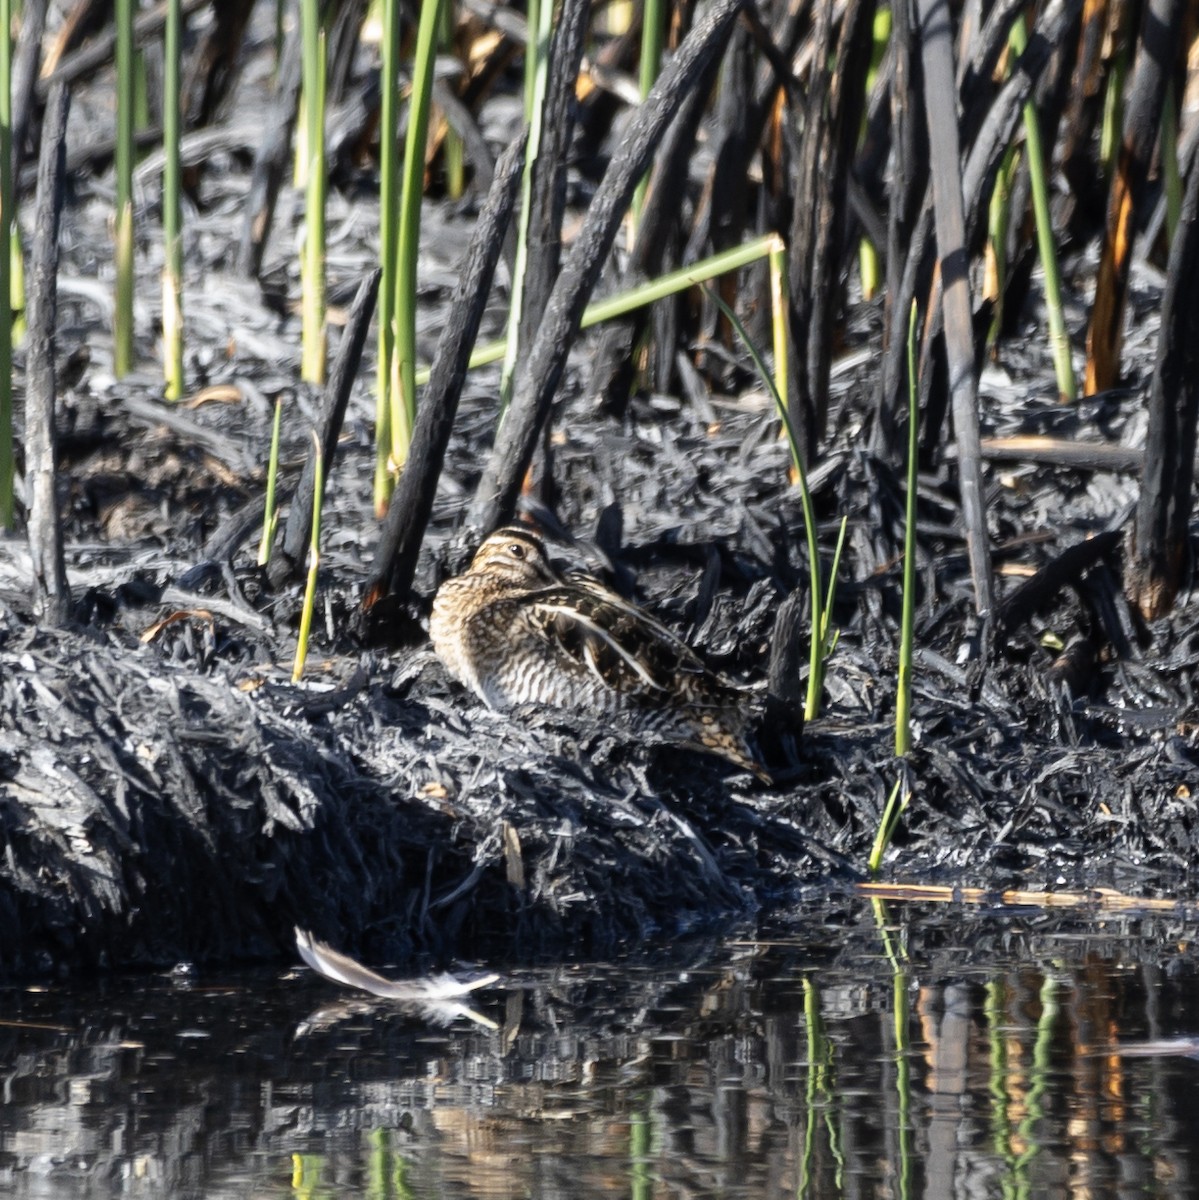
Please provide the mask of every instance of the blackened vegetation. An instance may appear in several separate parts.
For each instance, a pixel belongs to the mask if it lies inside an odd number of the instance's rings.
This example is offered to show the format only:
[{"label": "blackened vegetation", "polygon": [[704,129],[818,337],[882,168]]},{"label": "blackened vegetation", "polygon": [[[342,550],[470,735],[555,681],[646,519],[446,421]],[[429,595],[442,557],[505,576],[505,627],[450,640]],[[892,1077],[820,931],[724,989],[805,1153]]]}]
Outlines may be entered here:
[{"label": "blackened vegetation", "polygon": [[57,398],[56,369],[57,275],[61,211],[64,198],[65,137],[70,95],[60,84],[50,92],[43,131],[42,153],[39,160],[37,204],[31,266],[28,350],[26,364],[26,469],[28,504],[27,531],[33,570],[33,596],[35,613],[48,624],[61,627],[70,617],[71,597],[66,577],[62,534],[55,495],[58,473],[55,417]]},{"label": "blackened vegetation", "polygon": [[505,228],[513,213],[526,141],[521,137],[500,157],[487,200],[481,212],[438,345],[430,377],[415,423],[409,461],[396,487],[378,540],[373,577],[367,589],[367,603],[370,608],[387,592],[405,597],[410,590],[452,431],[466,375],[470,350],[478,335]]},{"label": "blackened vegetation", "polygon": [[512,402],[498,433],[467,520],[475,533],[485,533],[503,523],[515,505],[520,486],[532,460],[538,431],[545,424],[566,365],[567,354],[637,184],[650,165],[653,153],[687,93],[704,74],[706,66],[724,44],[741,3],[737,0],[714,0],[686,38],[631,121],[627,132],[615,147],[611,164],[587,211],[587,217],[546,305],[541,323],[516,376]]},{"label": "blackened vegetation", "polygon": [[1162,308],[1162,327],[1149,401],[1149,419],[1141,496],[1129,536],[1129,595],[1148,620],[1170,611],[1190,569],[1188,538],[1191,517],[1196,431],[1195,413],[1199,410],[1199,170],[1192,170],[1173,247]]},{"label": "blackened vegetation", "polygon": [[[360,285],[347,315],[346,329],[325,390],[325,400],[317,433],[325,482],[337,469],[338,448],[351,391],[362,355],[380,283],[381,270],[377,268],[367,273]],[[282,535],[267,566],[267,578],[272,588],[278,588],[287,580],[300,578],[307,549],[310,544],[316,506],[323,503],[324,495],[315,495],[317,464],[314,455],[308,457],[295,489]]]},{"label": "blackened vegetation", "polygon": [[[1081,349],[1105,218],[1094,92],[1111,74],[1097,59],[1093,6],[1055,0],[1035,9],[1026,52],[999,71],[1017,4],[997,4],[968,26],[936,1],[899,7],[872,93],[865,86],[873,5],[715,2],[674,10],[667,74],[634,115],[602,90],[553,85],[560,137],[538,177],[545,229],[578,231],[539,250],[538,307],[526,321],[512,408],[497,438],[496,371],[466,374],[470,345],[503,329],[507,280],[497,267],[511,224],[524,139],[514,114],[513,9],[496,9],[500,48],[444,109],[472,150],[474,189],[462,203],[442,198],[434,161],[422,246],[421,353],[434,363],[408,466],[381,530],[372,517],[371,276],[377,252],[372,158],[339,156],[330,294],[350,302],[333,383],[321,394],[296,384],[298,328],[278,299],[295,292],[294,221],[280,169],[296,98],[290,70],[268,91],[270,39],[226,5],[194,52],[224,35],[253,78],[196,67],[194,115],[209,119],[188,229],[188,373],[207,405],[161,405],[151,317],[139,326],[141,375],[106,379],[108,332],[88,287],[107,255],[101,55],[56,31],[74,96],[55,330],[50,244],[38,240],[29,345],[19,366],[23,530],[0,546],[0,973],[290,954],[294,925],[364,960],[605,954],[651,938],[775,913],[807,891],[858,876],[891,787],[904,770],[915,791],[888,869],[895,875],[974,883],[1177,888],[1190,883],[1196,844],[1196,624],[1186,592],[1195,434],[1195,168],[1168,259],[1146,239],[1122,293],[1125,388],[1058,405],[1023,211],[1012,214],[1006,289],[979,299],[979,266],[992,187],[1030,96],[1046,107],[1046,145],[1056,145],[1070,329]],[[565,558],[600,572],[688,638],[719,669],[764,691],[774,787],[699,755],[629,739],[569,713],[490,714],[444,677],[420,628],[433,589],[483,530],[510,517],[532,462],[552,511],[526,500]],[[802,727],[808,568],[802,514],[773,411],[702,295],[669,298],[622,330],[626,370],[577,329],[598,280],[611,289],[770,229],[791,233],[793,390],[827,561],[841,515],[850,523],[833,623],[841,630],[818,719]],[[892,756],[908,390],[903,338],[913,297],[923,328],[914,751],[903,765]],[[322,430],[328,474],[315,642],[305,683],[289,683],[311,508],[310,425]],[[290,496],[270,568],[255,565],[270,417],[277,396],[287,404],[283,492]],[[364,114],[339,145],[370,146],[370,58],[340,24],[338,121]],[[38,229],[51,228],[64,171],[54,115],[36,94],[29,126],[44,129]],[[766,346],[766,275],[756,266],[721,284]],[[882,242],[883,299],[862,299],[856,262],[863,230]],[[650,187],[630,262],[615,251],[623,209],[647,166]],[[1153,172],[1126,192],[1136,230],[1162,200]],[[634,39],[609,40],[594,74],[624,68]],[[1161,5],[1120,21],[1130,56]],[[1154,85],[1134,106],[1142,122],[1177,95]],[[143,304],[154,313],[157,270],[144,250]],[[1009,333],[986,355],[985,334],[997,309]],[[957,111],[955,156],[935,130]],[[577,27],[566,22],[561,52],[574,61]],[[1148,439],[1139,395],[1153,379]],[[1135,572],[1124,554],[1136,508]],[[54,574],[62,553],[71,591]]]}]

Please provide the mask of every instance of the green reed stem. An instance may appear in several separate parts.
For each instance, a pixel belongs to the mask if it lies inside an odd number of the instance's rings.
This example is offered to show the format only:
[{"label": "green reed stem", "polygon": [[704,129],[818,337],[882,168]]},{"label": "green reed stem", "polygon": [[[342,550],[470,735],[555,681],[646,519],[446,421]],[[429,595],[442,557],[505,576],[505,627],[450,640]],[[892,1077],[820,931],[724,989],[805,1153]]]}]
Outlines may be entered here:
[{"label": "green reed stem", "polygon": [[314,1197],[323,1196],[327,1194],[324,1190],[323,1175],[327,1159],[324,1154],[304,1154],[292,1153],[292,1174],[290,1182],[292,1192],[298,1200],[310,1200]]},{"label": "green reed stem", "polygon": [[380,153],[380,259],[382,274],[378,297],[378,334],[376,414],[376,455],[374,493],[376,514],[381,517],[385,513],[392,486],[393,478],[388,468],[391,450],[391,413],[389,399],[395,336],[394,312],[396,291],[399,208],[399,96],[400,86],[401,0],[383,0],[382,11]]},{"label": "green reed stem", "polygon": [[[997,1161],[1005,1164],[1009,1172],[1013,1170],[1014,1158],[1011,1145],[1012,1128],[1009,1113],[1008,1080],[1009,1076],[1008,1035],[1008,1019],[1005,1011],[1006,987],[1002,977],[998,975],[986,983],[986,997],[984,1005],[984,1021],[987,1044],[988,1091],[992,1153]],[[1014,1194],[1005,1184],[1004,1195],[1006,1200]]]},{"label": "green reed stem", "polygon": [[[865,83],[866,105],[863,110],[859,143],[864,135],[868,120],[866,111],[891,34],[893,20],[891,7],[882,4],[875,12],[872,28],[872,45],[871,60]],[[881,260],[878,248],[864,235],[859,243],[859,265],[862,296],[868,301],[876,295],[882,280]]]},{"label": "green reed stem", "polygon": [[645,0],[642,19],[642,36],[639,66],[639,88],[642,100],[648,96],[659,75],[666,22],[666,10],[662,0]]},{"label": "green reed stem", "polygon": [[[465,163],[464,144],[461,136],[449,123],[447,119],[443,150],[445,164],[446,190],[448,196],[455,200],[461,197],[465,188]],[[454,49],[455,17],[452,4],[445,4],[443,8],[440,36],[440,43],[443,50],[448,53],[452,53]]]},{"label": "green reed stem", "polygon": [[390,423],[392,468],[398,470],[406,463],[416,411],[416,306],[417,266],[426,141],[436,54],[436,37],[443,0],[426,0],[421,4],[412,74],[413,78],[404,156],[397,250],[397,270],[394,306],[395,341],[390,379]]},{"label": "green reed stem", "polygon": [[[805,720],[811,721],[818,715],[826,662],[836,644],[837,632],[831,631],[829,615],[835,595],[835,573],[831,576],[827,599],[823,589],[815,513],[797,438],[788,413],[773,379],[752,339],[734,310],[710,288],[709,294],[728,320],[749,352],[759,376],[771,395],[783,425],[800,491],[804,514],[809,555],[811,610],[810,656],[808,686],[805,708]],[[841,542],[839,541],[834,571],[839,560]],[[842,541],[846,527],[843,521],[841,535]]]},{"label": "green reed stem", "polygon": [[873,875],[877,874],[884,854],[892,839],[901,817],[910,802],[912,794],[902,776],[895,783],[886,803],[878,826],[867,865],[869,874]]},{"label": "green reed stem", "polygon": [[913,1180],[915,1155],[913,1143],[913,1084],[911,1073],[910,1009],[909,996],[910,982],[908,970],[900,962],[895,962],[893,972],[893,1024],[895,1039],[898,1156],[896,1193],[900,1200],[909,1200],[913,1193]]},{"label": "green reed stem", "polygon": [[[135,133],[149,130],[152,123],[150,108],[150,90],[147,73],[146,57],[142,49],[135,46],[134,57],[134,90],[135,102],[134,113]],[[139,159],[143,156],[135,152],[135,156]]]},{"label": "green reed stem", "polygon": [[529,133],[522,178],[521,203],[518,220],[516,249],[500,385],[500,413],[501,418],[511,398],[519,347],[519,333],[524,302],[525,273],[527,268],[529,225],[532,196],[532,179],[539,155],[544,106],[548,81],[553,8],[552,0],[528,0],[528,25],[529,35],[525,61],[525,112]]},{"label": "green reed stem", "polygon": [[822,663],[826,663],[834,651],[838,641],[840,630],[831,626],[831,619],[834,607],[840,565],[847,531],[848,517],[843,515],[839,529],[829,576],[820,629],[822,652]]},{"label": "green reed stem", "polygon": [[800,1158],[800,1178],[797,1193],[800,1198],[807,1197],[812,1178],[816,1147],[815,1138],[818,1123],[817,1114],[821,1096],[821,1085],[827,1053],[827,1048],[820,1010],[820,994],[818,985],[805,975],[803,982],[807,1074],[804,1093],[804,1143]]},{"label": "green reed stem", "polygon": [[311,629],[320,559],[319,545],[324,486],[323,454],[319,437],[314,430],[312,435],[314,446],[314,496],[308,572],[292,678],[292,682],[298,682],[302,675],[306,661],[310,633]]},{"label": "green reed stem", "polygon": [[25,269],[20,227],[15,219],[11,231],[10,258],[10,294],[12,313],[12,345],[19,345],[23,340],[26,329],[26,313],[27,307]]},{"label": "green reed stem", "polygon": [[1003,325],[1005,297],[1008,273],[1008,239],[1011,215],[1011,194],[1018,161],[1018,148],[1011,144],[1007,149],[997,175],[988,208],[988,239],[993,273],[994,303],[993,314],[987,336],[988,349],[997,341]]},{"label": "green reed stem", "polygon": [[267,479],[267,487],[265,499],[263,531],[258,558],[258,566],[264,566],[269,562],[278,523],[277,483],[283,400],[280,395],[276,400],[273,422]]},{"label": "green reed stem", "polygon": [[[1036,106],[1031,97],[1024,105],[1023,112],[1030,178],[1039,249],[1044,277],[1045,296],[1051,349],[1059,391],[1059,399],[1067,402],[1077,400],[1077,390],[1071,357],[1070,341],[1065,321],[1060,273],[1050,211],[1048,173]],[[1023,53],[1028,39],[1026,15],[1014,21],[1008,42],[1015,53]]]},{"label": "green reed stem", "polygon": [[789,332],[787,255],[785,245],[779,238],[777,244],[770,248],[768,256],[772,313],[772,333],[775,385],[781,407],[788,410]]},{"label": "green reed stem", "polygon": [[814,1163],[815,1133],[821,1113],[828,1140],[828,1151],[835,1168],[833,1176],[834,1195],[844,1195],[846,1159],[839,1134],[839,1122],[841,1115],[838,1111],[834,1051],[834,1043],[827,1033],[822,1014],[822,999],[819,985],[808,975],[803,980],[805,1025],[807,1033],[807,1059],[809,1071],[805,1094],[806,1129],[798,1196],[807,1197]]},{"label": "green reed stem", "polygon": [[[766,257],[778,241],[778,235],[772,233],[712,256],[687,267],[676,270],[623,293],[597,301],[586,309],[581,320],[581,328],[586,328],[628,313],[729,271],[734,270]],[[507,340],[496,340],[476,349],[469,359],[468,367],[472,369],[498,361],[503,357],[507,346]],[[428,382],[429,367],[419,369],[416,377],[418,386]]]},{"label": "green reed stem", "polygon": [[1130,51],[1126,39],[1122,39],[1106,78],[1106,88],[1100,139],[1100,160],[1104,167],[1105,178],[1109,183],[1114,175],[1122,136],[1125,85],[1129,64]]},{"label": "green reed stem", "polygon": [[182,0],[168,0],[164,45],[163,110],[164,155],[163,200],[164,263],[163,270],[163,322],[165,395],[168,400],[179,400],[184,392],[183,298],[183,268],[180,141],[181,135],[181,92]]},{"label": "green reed stem", "polygon": [[301,313],[302,325],[301,378],[309,383],[322,384],[325,378],[326,363],[325,292],[325,219],[326,183],[324,117],[326,82],[326,47],[325,32],[321,25],[319,0],[301,0],[304,105],[306,134],[306,223],[301,272]]},{"label": "green reed stem", "polygon": [[889,917],[885,903],[876,897],[870,901],[874,919],[883,944],[884,951],[892,968],[892,1023],[895,1050],[894,1055],[896,1071],[896,1138],[899,1162],[893,1166],[895,1182],[892,1192],[900,1200],[907,1200],[912,1194],[914,1156],[912,1110],[913,1088],[911,1074],[911,1017],[909,996],[911,981],[908,955],[902,941],[897,945],[888,926]]},{"label": "green reed stem", "polygon": [[[305,86],[302,82],[297,114],[294,128],[293,141],[294,150],[292,187],[298,191],[306,188],[308,172],[308,139],[307,128],[308,124]],[[302,51],[302,80],[304,71]]]},{"label": "green reed stem", "polygon": [[[115,159],[116,185],[116,244],[115,249],[116,287],[114,323],[114,372],[119,379],[132,369],[134,352],[133,301],[134,292],[133,197],[134,134],[136,107],[136,68],[134,46],[134,0],[116,0],[115,12],[116,30],[117,118]],[[8,295],[8,287],[2,287],[0,295]]]},{"label": "green reed stem", "polygon": [[640,1093],[646,1103],[630,1112],[628,1120],[629,1132],[629,1148],[630,1200],[651,1200],[655,1193],[654,1174],[650,1166],[653,1146],[654,1109],[649,1102],[650,1096],[646,1093]]},{"label": "green reed stem", "polygon": [[[370,1153],[364,1200],[415,1200],[416,1194],[409,1178],[410,1170],[406,1157],[393,1142],[392,1132],[387,1126],[372,1128],[369,1134]],[[298,1194],[294,1200],[303,1200]]]},{"label": "green reed stem", "polygon": [[1052,1059],[1054,1028],[1060,1013],[1058,994],[1060,986],[1056,978],[1047,971],[1039,995],[1041,1008],[1028,1076],[1029,1083],[1024,1115],[1018,1126],[1018,1135],[1025,1148],[1013,1164],[1015,1191],[1017,1198],[1033,1195],[1029,1168],[1033,1160],[1041,1152],[1040,1127],[1045,1114],[1045,1099],[1048,1091],[1054,1066]]},{"label": "green reed stem", "polygon": [[917,494],[917,479],[919,432],[918,384],[916,367],[917,305],[913,300],[910,312],[907,348],[909,391],[908,457],[904,547],[903,594],[897,689],[895,736],[895,754],[902,757],[909,752],[911,742],[910,713],[914,633]]},{"label": "green reed stem", "polygon": [[[662,0],[644,0],[642,14],[642,34],[639,65],[639,88],[642,101],[648,96],[659,75],[663,48],[666,22],[666,11]],[[631,214],[634,228],[639,227],[649,180],[649,171],[636,186],[631,207]]]},{"label": "green reed stem", "polygon": [[[0,247],[12,247],[15,230],[13,182],[11,168],[12,153],[11,52],[12,0],[0,0]],[[10,303],[0,303],[0,528],[11,531],[15,524],[15,474],[12,387],[12,309]],[[11,277],[12,254],[6,251],[0,254],[0,297],[9,298],[12,287]]]}]

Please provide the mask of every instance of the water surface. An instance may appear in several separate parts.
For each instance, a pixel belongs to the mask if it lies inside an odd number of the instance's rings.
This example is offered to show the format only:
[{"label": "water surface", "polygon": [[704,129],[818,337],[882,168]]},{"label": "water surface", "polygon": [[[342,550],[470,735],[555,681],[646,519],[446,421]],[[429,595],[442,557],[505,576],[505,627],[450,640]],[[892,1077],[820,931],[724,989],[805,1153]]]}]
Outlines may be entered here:
[{"label": "water surface", "polygon": [[109,979],[71,988],[5,988],[0,1027],[0,1195],[39,1197],[577,1197],[1192,1197],[1199,1193],[1194,1127],[1199,1113],[1199,1015],[1199,967],[1179,926],[1163,919],[1072,914],[994,914],[892,904],[882,919],[866,901],[842,898],[797,914],[798,936],[665,947],[631,962],[573,965],[510,973],[474,1001],[497,1031],[460,1018],[445,1026],[389,1003],[358,1000],[304,970]]}]

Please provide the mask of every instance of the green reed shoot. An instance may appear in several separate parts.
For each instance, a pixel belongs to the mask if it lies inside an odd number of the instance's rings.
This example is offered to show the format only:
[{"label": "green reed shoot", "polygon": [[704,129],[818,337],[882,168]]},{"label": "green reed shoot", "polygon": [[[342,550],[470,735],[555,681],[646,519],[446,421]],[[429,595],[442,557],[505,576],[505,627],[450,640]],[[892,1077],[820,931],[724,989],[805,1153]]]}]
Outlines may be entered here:
[{"label": "green reed shoot", "polygon": [[269,562],[279,518],[277,500],[277,484],[283,401],[280,395],[276,400],[270,449],[264,512],[264,523],[258,558],[258,566],[264,566]]},{"label": "green reed shoot", "polygon": [[831,627],[831,612],[835,595],[837,572],[846,526],[843,519],[826,596],[822,585],[820,556],[814,508],[795,431],[779,391],[756,346],[734,310],[711,289],[709,294],[731,324],[749,353],[763,384],[767,387],[783,425],[800,491],[805,523],[809,557],[811,609],[810,653],[808,687],[805,705],[805,720],[810,721],[818,715],[826,664],[836,645],[838,632]]},{"label": "green reed shoot", "polygon": [[[370,1200],[409,1200],[416,1195],[410,1181],[411,1166],[406,1152],[407,1144],[403,1135],[392,1131],[387,1124],[373,1126],[368,1134],[369,1160],[362,1192]],[[296,1193],[295,1200],[308,1200],[309,1196],[325,1197],[330,1194],[327,1189],[310,1193]]]},{"label": "green reed shoot", "polygon": [[663,49],[667,12],[662,0],[645,0],[642,17],[642,37],[639,64],[639,88],[642,99],[647,98],[658,77]]},{"label": "green reed shoot", "polygon": [[[839,527],[824,601],[818,630],[821,667],[821,688],[823,684],[824,667],[834,652],[839,638],[840,630],[832,625],[832,616],[834,608],[839,570],[847,532],[848,516],[843,516]],[[819,690],[813,695],[810,687],[808,701],[812,708],[812,716],[816,717],[819,707]]]},{"label": "green reed shoot", "polygon": [[323,454],[319,436],[313,430],[314,456],[314,496],[308,572],[292,678],[293,683],[299,681],[304,671],[311,629],[320,559],[319,545],[324,486]]},{"label": "green reed shoot", "polygon": [[901,757],[909,752],[911,742],[910,711],[914,633],[917,497],[917,476],[919,437],[918,379],[916,370],[917,304],[913,301],[910,312],[907,349],[909,388],[909,414],[902,614],[897,689],[895,733],[895,754]]},{"label": "green reed shoot", "polygon": [[[12,310],[9,303],[0,303],[0,528],[11,531],[15,524],[15,475],[12,389]],[[12,246],[14,188],[11,169],[12,104],[11,99],[11,42],[12,0],[0,0],[0,247]],[[0,254],[0,297],[9,297],[11,289],[11,255],[7,251]]]},{"label": "green reed shoot", "polygon": [[641,1096],[645,1104],[632,1110],[628,1117],[628,1132],[629,1146],[628,1163],[630,1200],[650,1200],[657,1190],[655,1186],[656,1175],[651,1166],[655,1143],[655,1109],[649,1102],[650,1096],[644,1091]]},{"label": "green reed shoot", "polygon": [[[23,341],[26,329],[26,284],[24,259],[19,222],[16,218],[18,199],[12,195],[11,177],[10,183],[3,186],[3,205],[14,216],[8,223],[10,235],[10,270],[8,287],[12,313],[8,338],[11,358],[11,347]],[[11,41],[6,37],[4,47],[0,49],[4,56],[0,68],[0,87],[4,95],[4,140],[11,149]],[[8,0],[5,6],[8,16],[0,18],[11,21],[6,28],[11,29],[12,0]],[[21,0],[14,6],[20,14]]]},{"label": "green reed shoot", "polygon": [[[1039,119],[1034,101],[1030,98],[1024,105],[1023,117],[1038,244],[1044,277],[1045,298],[1051,350],[1061,401],[1077,400],[1077,390],[1071,358],[1070,340],[1065,322],[1060,273],[1050,211],[1048,175]],[[1010,48],[1017,54],[1022,53],[1027,45],[1027,16],[1021,16],[1014,22],[1009,38]]]},{"label": "green reed shoot", "polygon": [[1129,68],[1130,50],[1127,39],[1121,39],[1114,59],[1106,76],[1106,86],[1100,138],[1100,160],[1103,164],[1105,179],[1110,182],[1115,173],[1123,128],[1125,84]]},{"label": "green reed shoot", "polygon": [[326,83],[326,35],[321,23],[319,0],[301,0],[301,17],[304,107],[306,140],[306,222],[301,272],[301,378],[309,383],[322,384],[325,378],[326,362],[325,291],[325,214],[326,184],[324,118]]},{"label": "green reed shoot", "polygon": [[[150,130],[152,123],[150,93],[150,88],[147,71],[146,56],[142,49],[135,45],[134,56],[134,118],[135,132],[144,132]],[[141,7],[139,1],[136,7]]]},{"label": "green reed shoot", "polygon": [[1054,1053],[1056,1027],[1061,1011],[1059,999],[1060,982],[1047,971],[1039,995],[1041,1009],[1036,1028],[1036,1037],[1027,1071],[1028,1086],[1023,1115],[1017,1130],[1017,1140],[1024,1148],[1012,1167],[1012,1194],[1023,1197],[1032,1194],[1030,1165],[1041,1151],[1039,1136],[1046,1110],[1046,1097],[1055,1066]]},{"label": "green reed shoot", "polygon": [[[766,257],[779,240],[773,232],[661,276],[622,293],[604,298],[588,306],[581,319],[581,328],[585,329],[608,320],[623,316],[639,308]],[[467,368],[472,369],[502,360],[508,344],[506,338],[487,343],[475,350],[470,357]],[[430,368],[424,367],[416,373],[417,385],[427,384]]]},{"label": "green reed shoot", "polygon": [[[659,74],[661,63],[667,14],[663,0],[644,0],[642,12],[642,34],[639,64],[639,89],[642,101],[648,96]],[[648,172],[637,185],[632,203],[631,213],[634,229],[639,225],[649,178]]]},{"label": "green reed shoot", "polygon": [[816,1147],[815,1141],[818,1124],[818,1108],[821,1100],[819,1082],[827,1047],[823,1042],[823,1026],[820,1018],[818,985],[805,976],[803,983],[805,1001],[806,1063],[804,1142],[799,1158],[799,1184],[797,1196],[805,1197],[811,1179]]},{"label": "green reed shoot", "polygon": [[1008,273],[1008,238],[1011,215],[1011,194],[1019,160],[1018,147],[1009,144],[998,172],[988,207],[988,276],[985,286],[994,297],[993,315],[987,335],[987,346],[991,347],[998,340],[1003,324],[1003,311]]},{"label": "green reed shoot", "polygon": [[10,254],[10,296],[12,312],[12,341],[15,346],[23,340],[26,330],[26,312],[27,308],[25,270],[20,228],[15,219],[11,231]]},{"label": "green reed shoot", "polygon": [[307,108],[304,90],[302,82],[300,98],[293,136],[293,145],[294,149],[292,187],[298,191],[305,189],[308,175],[308,153]]},{"label": "green reed shoot", "polygon": [[[917,305],[914,301],[910,310],[907,347],[909,394],[908,463],[905,523],[903,601],[897,690],[895,738],[896,755],[902,757],[910,750],[910,707],[914,629],[915,591],[915,548],[918,438],[918,385],[916,355],[918,315]],[[868,863],[869,873],[876,874],[899,821],[911,798],[911,789],[906,785],[906,769],[893,787],[879,822]]]},{"label": "green reed shoot", "polygon": [[909,787],[905,786],[905,781],[903,776],[895,782],[880,819],[868,861],[868,870],[871,875],[877,874],[884,854],[892,839],[899,822],[910,801],[912,793]]},{"label": "green reed shoot", "polygon": [[398,471],[407,459],[416,412],[416,311],[417,265],[426,144],[440,14],[444,0],[425,0],[420,7],[403,166],[397,242],[397,267],[394,298],[395,340],[388,381],[390,410],[391,466]]},{"label": "green reed shoot", "polygon": [[[25,267],[19,222],[16,218],[18,199],[13,196],[11,208],[14,217],[10,223],[10,266],[9,289],[12,313],[10,344],[17,345],[23,340],[26,330],[26,311],[27,307]],[[4,79],[11,80],[11,44],[6,51],[8,65],[0,67]],[[9,117],[5,117],[6,136],[11,147],[11,126]],[[0,82],[0,87],[7,96],[11,90],[11,83]],[[4,193],[6,205],[9,194],[7,189]],[[20,1],[16,7],[20,12]]]},{"label": "green reed shoot", "polygon": [[897,1162],[892,1168],[896,1175],[896,1186],[892,1193],[903,1200],[913,1195],[913,1170],[915,1159],[912,1112],[914,1091],[911,1068],[911,1027],[910,996],[911,975],[908,955],[902,943],[895,945],[888,927],[888,915],[884,902],[875,896],[871,902],[875,921],[883,942],[884,950],[892,968],[892,994],[896,1101]]},{"label": "green reed shoot", "polygon": [[788,407],[789,334],[787,253],[785,244],[781,238],[776,238],[776,244],[771,246],[768,255],[772,317],[772,338],[775,384],[781,406],[785,411]]},{"label": "green reed shoot", "polygon": [[377,302],[378,330],[376,415],[376,456],[374,498],[377,515],[383,516],[390,496],[392,477],[388,467],[391,451],[391,417],[389,399],[395,332],[394,309],[396,292],[399,195],[399,161],[398,150],[401,26],[401,0],[382,0],[380,152],[380,260],[382,273]]},{"label": "green reed shoot", "polygon": [[323,1176],[326,1164],[326,1156],[322,1154],[304,1154],[292,1153],[291,1189],[297,1197],[309,1198],[326,1194],[323,1184]]},{"label": "green reed shoot", "polygon": [[[866,107],[873,91],[880,67],[890,39],[893,21],[891,8],[885,4],[875,10],[872,28],[872,43],[871,60],[865,83]],[[862,297],[868,301],[875,296],[881,284],[882,272],[879,251],[867,236],[862,236],[859,247],[859,265]],[[868,120],[868,114],[864,107],[859,142],[865,134]]]},{"label": "green reed shoot", "polygon": [[822,995],[819,984],[810,976],[804,976],[803,981],[807,1076],[804,1095],[805,1127],[804,1144],[799,1155],[799,1176],[797,1197],[809,1196],[813,1170],[818,1156],[816,1136],[821,1124],[821,1114],[827,1138],[827,1155],[843,1169],[845,1154],[840,1131],[842,1126],[841,1114],[837,1110],[835,1044],[828,1034],[822,1015]]},{"label": "green reed shoot", "polygon": [[528,0],[528,38],[525,61],[525,115],[529,133],[522,175],[522,193],[517,229],[517,240],[500,386],[500,414],[504,412],[511,397],[518,351],[519,332],[524,304],[524,286],[528,255],[528,242],[533,176],[539,155],[544,105],[548,81],[553,7],[552,0]]},{"label": "green reed shoot", "polygon": [[181,136],[181,94],[182,0],[168,0],[164,44],[163,105],[164,170],[163,181],[163,213],[164,259],[162,285],[163,291],[163,361],[166,399],[179,400],[184,392],[183,317],[183,268],[180,140]]},{"label": "green reed shoot", "polygon": [[[452,199],[460,199],[465,188],[465,156],[464,145],[461,135],[450,125],[447,117],[443,149],[447,195]],[[455,16],[452,4],[443,5],[440,45],[446,53],[452,53],[454,49]]]},{"label": "green reed shoot", "polygon": [[1010,1019],[1006,1011],[1007,986],[1002,975],[998,974],[985,984],[984,1019],[987,1048],[989,1112],[988,1121],[991,1132],[991,1152],[997,1162],[1003,1162],[1009,1171],[1013,1170],[1014,1160],[1011,1145],[1012,1128],[1008,1099]]},{"label": "green reed shoot", "polygon": [[[117,82],[115,171],[116,200],[115,255],[116,279],[114,325],[114,373],[120,379],[133,367],[134,344],[133,334],[134,254],[133,200],[134,132],[137,101],[136,67],[134,47],[135,0],[116,0],[115,13],[116,33],[115,57]],[[0,295],[7,295],[8,287],[2,287]]]}]

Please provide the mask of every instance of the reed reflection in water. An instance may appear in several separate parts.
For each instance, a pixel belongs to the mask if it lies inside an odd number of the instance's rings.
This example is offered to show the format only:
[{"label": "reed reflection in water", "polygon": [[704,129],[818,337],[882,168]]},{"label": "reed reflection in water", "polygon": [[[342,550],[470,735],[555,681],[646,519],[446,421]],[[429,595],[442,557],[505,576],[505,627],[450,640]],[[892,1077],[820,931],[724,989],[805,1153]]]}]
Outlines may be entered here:
[{"label": "reed reflection in water", "polygon": [[509,976],[476,999],[499,1031],[461,1022],[444,1029],[384,1002],[347,997],[306,972],[187,981],[164,977],[102,982],[83,989],[5,989],[0,1027],[0,1194],[33,1197],[577,1197],[1180,1197],[1199,1195],[1193,1120],[1199,1109],[1199,991],[1199,969],[1178,928],[1163,920],[1046,915],[1019,919],[842,900],[804,914],[804,938],[671,948],[658,967],[634,964],[563,967]]}]

